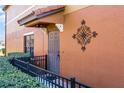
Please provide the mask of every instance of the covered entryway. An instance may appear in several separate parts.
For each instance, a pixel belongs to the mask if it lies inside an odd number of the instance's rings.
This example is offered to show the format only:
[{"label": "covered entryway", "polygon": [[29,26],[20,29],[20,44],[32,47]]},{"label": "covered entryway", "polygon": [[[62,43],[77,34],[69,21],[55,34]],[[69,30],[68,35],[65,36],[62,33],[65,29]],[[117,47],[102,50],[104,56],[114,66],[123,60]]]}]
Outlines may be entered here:
[{"label": "covered entryway", "polygon": [[[43,48],[43,53],[40,53],[42,54],[37,56],[42,56],[47,55],[47,68],[48,70],[53,72],[57,74],[60,74],[60,36],[59,38],[60,31],[58,27],[57,28],[56,24],[63,24],[64,20],[63,12],[65,8],[65,6],[61,5],[57,5],[59,6],[51,6],[44,8],[42,8],[32,12],[32,13],[17,21],[21,25],[25,25],[27,27],[31,27],[40,28],[39,30],[42,34],[41,40],[43,44],[42,43],[41,47],[38,47],[39,48]],[[44,29],[45,27],[45,30],[43,30],[41,31],[42,28]],[[46,32],[44,34],[42,31]],[[37,46],[35,46],[36,49]],[[34,42],[35,44],[35,39]],[[35,53],[35,50],[34,51]]]}]

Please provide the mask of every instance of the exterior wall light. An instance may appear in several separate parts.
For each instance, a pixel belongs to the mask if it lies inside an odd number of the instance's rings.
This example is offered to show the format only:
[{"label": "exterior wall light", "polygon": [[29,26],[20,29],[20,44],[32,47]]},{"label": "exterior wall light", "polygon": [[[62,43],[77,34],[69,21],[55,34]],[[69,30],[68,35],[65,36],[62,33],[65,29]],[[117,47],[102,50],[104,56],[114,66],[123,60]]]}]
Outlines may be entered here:
[{"label": "exterior wall light", "polygon": [[56,24],[56,27],[60,30],[58,31],[63,32],[64,30],[64,25],[62,24]]}]

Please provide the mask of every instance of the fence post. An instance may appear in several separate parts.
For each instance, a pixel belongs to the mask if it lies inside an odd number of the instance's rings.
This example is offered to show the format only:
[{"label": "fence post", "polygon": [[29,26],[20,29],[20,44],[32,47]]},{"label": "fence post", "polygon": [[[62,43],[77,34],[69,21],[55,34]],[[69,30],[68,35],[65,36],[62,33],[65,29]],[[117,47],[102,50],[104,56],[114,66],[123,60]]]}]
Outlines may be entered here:
[{"label": "fence post", "polygon": [[47,64],[48,66],[47,62],[48,64],[47,60],[48,61],[47,59],[47,55],[45,55],[45,68],[47,71]]},{"label": "fence post", "polygon": [[11,61],[12,65],[14,65],[15,61],[15,57],[13,57]]},{"label": "fence post", "polygon": [[74,77],[70,79],[71,81],[71,88],[75,88],[75,78]]},{"label": "fence post", "polygon": [[27,73],[29,73],[29,62],[27,62]]}]

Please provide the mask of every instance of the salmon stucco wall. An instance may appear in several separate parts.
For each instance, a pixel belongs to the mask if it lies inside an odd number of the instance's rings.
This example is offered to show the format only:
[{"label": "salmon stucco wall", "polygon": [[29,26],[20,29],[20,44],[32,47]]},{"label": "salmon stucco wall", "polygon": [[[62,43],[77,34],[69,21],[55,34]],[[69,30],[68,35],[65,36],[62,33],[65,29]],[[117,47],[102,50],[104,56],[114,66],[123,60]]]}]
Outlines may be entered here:
[{"label": "salmon stucco wall", "polygon": [[[124,87],[124,30],[124,6],[93,6],[83,9],[81,9],[72,13],[65,15],[64,32],[61,33],[60,42],[61,42],[60,47],[61,45],[61,74],[68,77],[76,77],[77,80],[92,87]],[[76,42],[78,41],[74,39],[73,40],[72,35],[77,32],[77,28],[79,28],[81,23],[82,19],[86,20],[86,24],[90,27],[92,31],[96,31],[98,34],[96,38],[92,38],[91,42],[87,45],[86,44],[86,49],[83,53],[81,50],[81,45]]]},{"label": "salmon stucco wall", "polygon": [[35,32],[34,45],[34,54],[35,56],[39,56],[48,54],[48,34],[46,30],[47,29],[41,28],[43,29],[38,29],[40,30]]}]

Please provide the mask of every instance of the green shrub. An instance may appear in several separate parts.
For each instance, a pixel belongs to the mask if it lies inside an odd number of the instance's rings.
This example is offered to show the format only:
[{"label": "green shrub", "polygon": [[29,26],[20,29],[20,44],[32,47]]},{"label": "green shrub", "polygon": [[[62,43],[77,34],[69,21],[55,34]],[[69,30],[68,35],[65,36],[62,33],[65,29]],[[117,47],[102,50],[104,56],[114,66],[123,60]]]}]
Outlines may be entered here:
[{"label": "green shrub", "polygon": [[3,57],[1,57],[0,60],[0,88],[33,88],[42,87],[46,87],[42,85],[35,79],[36,78],[29,75],[22,72],[15,67],[13,66],[9,63],[7,58]]},{"label": "green shrub", "polygon": [[8,53],[8,56],[11,57],[17,57],[15,58],[20,57],[30,57],[30,53],[17,52],[11,52],[13,53]]}]

